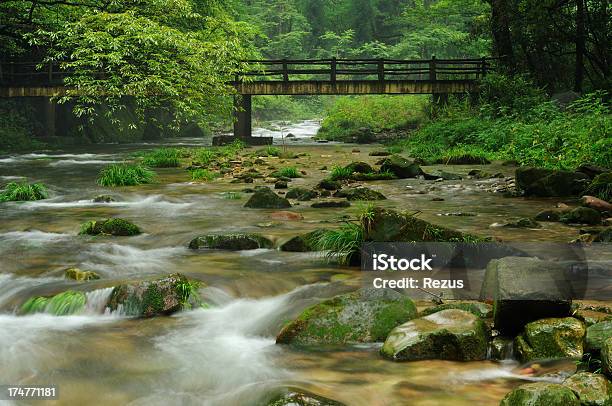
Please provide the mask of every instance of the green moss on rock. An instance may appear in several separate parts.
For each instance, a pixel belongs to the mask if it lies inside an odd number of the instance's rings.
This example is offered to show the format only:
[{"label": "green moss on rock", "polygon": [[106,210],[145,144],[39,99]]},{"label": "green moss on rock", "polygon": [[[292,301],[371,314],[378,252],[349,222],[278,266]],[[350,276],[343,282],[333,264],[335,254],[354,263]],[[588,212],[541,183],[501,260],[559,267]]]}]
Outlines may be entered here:
[{"label": "green moss on rock", "polygon": [[564,318],[551,318],[535,321],[527,324],[523,334],[515,338],[515,349],[518,356],[522,361],[529,361],[537,359],[570,358],[581,358],[583,354],[583,342],[586,330],[584,325],[580,320],[570,317]]},{"label": "green moss on rock", "polygon": [[288,391],[290,392],[279,395],[275,397],[267,403],[267,406],[344,406],[343,404],[333,400],[309,393],[302,391]]},{"label": "green moss on rock", "polygon": [[608,377],[612,378],[612,336],[609,336],[604,342],[602,346],[601,353],[602,370]]},{"label": "green moss on rock", "polygon": [[315,305],[307,309],[296,319],[287,324],[277,336],[276,342],[282,344],[299,344],[303,345],[318,344],[342,344],[358,342],[374,342],[383,341],[387,335],[394,327],[411,319],[416,316],[416,308],[411,299],[393,290],[365,288],[352,293],[338,296]]},{"label": "green moss on rock", "polygon": [[77,268],[69,268],[64,271],[64,276],[68,279],[72,279],[78,281],[82,281],[95,280],[100,279],[100,276],[96,273],[92,271],[84,271]]},{"label": "green moss on rock", "polygon": [[244,207],[251,208],[263,208],[274,209],[287,208],[291,207],[290,202],[285,198],[279,196],[275,193],[268,187],[258,187],[245,204]]},{"label": "green moss on rock", "polygon": [[211,249],[238,250],[248,250],[262,248],[272,248],[272,241],[258,234],[247,234],[236,233],[232,234],[225,234],[221,235],[215,234],[202,235],[195,238],[189,243],[189,248],[194,249],[206,248]]},{"label": "green moss on rock", "polygon": [[597,352],[601,350],[605,341],[610,337],[612,337],[612,321],[606,321],[597,323],[587,328],[586,333],[586,345],[587,351],[593,351]]},{"label": "green moss on rock", "polygon": [[612,406],[612,385],[604,375],[586,372],[582,372],[571,376],[564,381],[563,385],[571,389],[579,399],[581,405],[586,406]]},{"label": "green moss on rock", "polygon": [[492,306],[488,304],[480,302],[451,302],[427,308],[422,311],[420,315],[421,317],[436,313],[443,310],[450,309],[457,309],[466,311],[471,313],[481,318],[487,318],[492,317]]},{"label": "green moss on rock", "polygon": [[499,406],[580,406],[580,402],[574,392],[569,388],[558,384],[541,382],[522,385],[508,393],[502,400]]},{"label": "green moss on rock", "polygon": [[127,220],[119,218],[112,218],[107,220],[99,221],[92,220],[82,224],[80,230],[79,234],[84,235],[102,235],[125,236],[131,236],[141,234],[139,227]]}]

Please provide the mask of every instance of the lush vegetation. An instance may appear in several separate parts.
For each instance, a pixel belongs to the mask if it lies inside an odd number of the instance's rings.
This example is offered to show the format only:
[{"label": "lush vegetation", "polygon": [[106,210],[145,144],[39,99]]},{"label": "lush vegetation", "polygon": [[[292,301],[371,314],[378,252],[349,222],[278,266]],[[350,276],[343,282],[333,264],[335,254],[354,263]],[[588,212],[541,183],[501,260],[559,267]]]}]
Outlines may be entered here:
[{"label": "lush vegetation", "polygon": [[38,183],[31,183],[31,184],[24,182],[19,183],[15,182],[10,182],[5,186],[4,190],[0,191],[0,202],[15,201],[34,201],[48,198],[48,191],[44,184]]},{"label": "lush vegetation", "polygon": [[116,164],[108,166],[101,171],[97,180],[97,183],[102,186],[132,186],[149,183],[153,181],[155,177],[155,173],[147,167],[137,164],[125,164]]},{"label": "lush vegetation", "polygon": [[31,298],[22,305],[20,311],[23,314],[29,314],[43,312],[49,313],[58,316],[62,316],[71,315],[79,312],[85,307],[86,301],[85,293],[73,291],[67,291],[58,294],[50,298],[42,297],[35,297]]},{"label": "lush vegetation", "polygon": [[192,169],[191,174],[192,180],[197,181],[211,181],[219,177],[219,174],[203,168],[198,168],[193,170]]},{"label": "lush vegetation", "polygon": [[159,148],[145,154],[142,159],[142,164],[146,166],[153,167],[163,168],[174,167],[179,167],[180,165],[181,151],[176,148]]},{"label": "lush vegetation", "polygon": [[285,167],[273,173],[274,177],[298,178],[302,176],[297,167],[291,166],[289,167]]}]

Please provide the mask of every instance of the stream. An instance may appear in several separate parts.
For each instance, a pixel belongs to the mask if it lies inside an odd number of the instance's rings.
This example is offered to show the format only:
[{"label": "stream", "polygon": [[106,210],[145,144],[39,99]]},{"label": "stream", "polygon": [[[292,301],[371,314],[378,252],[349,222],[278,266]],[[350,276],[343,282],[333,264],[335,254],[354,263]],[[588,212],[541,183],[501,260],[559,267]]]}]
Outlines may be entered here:
[{"label": "stream", "polygon": [[[342,215],[354,215],[360,207],[357,203],[346,209],[313,209],[304,203],[291,208],[305,216],[301,221],[274,221],[269,217],[272,210],[244,209],[244,200],[224,200],[222,192],[242,190],[245,184],[230,184],[228,178],[206,183],[192,183],[187,171],[180,168],[156,169],[158,182],[137,187],[103,188],[94,183],[99,170],[107,164],[124,161],[132,153],[165,145],[204,145],[211,140],[179,139],[148,143],[75,147],[65,151],[0,156],[0,185],[23,178],[47,184],[51,197],[43,201],[0,204],[0,384],[54,384],[60,387],[60,404],[201,405],[264,405],[273,394],[288,387],[310,391],[350,405],[497,405],[508,391],[526,381],[515,361],[452,362],[448,361],[390,362],[378,356],[379,344],[307,351],[274,344],[280,327],[308,306],[360,286],[358,269],[331,265],[314,253],[295,253],[264,249],[249,251],[190,251],[186,246],[195,235],[213,232],[258,232],[278,242],[323,226],[331,227],[340,222]],[[530,216],[555,204],[557,200],[509,198],[489,191],[496,179],[430,182],[414,179],[368,182],[368,186],[388,196],[381,206],[421,212],[422,218],[454,229],[516,241],[569,241],[577,232],[559,223],[543,223],[541,230],[494,228],[493,223]],[[156,276],[177,272],[206,283],[200,295],[212,307],[158,318],[136,320],[100,311],[114,286],[122,281]],[[255,134],[275,137],[275,143],[286,143],[292,151],[310,154],[290,162],[308,173],[292,182],[292,186],[313,186],[328,172],[321,167],[358,161],[376,162],[368,153],[381,147],[312,142],[318,123],[309,121],[274,130],[256,129]],[[45,314],[17,316],[14,310],[30,296],[53,294],[68,289],[88,291],[88,309],[80,315],[57,317]],[[133,237],[86,237],[77,235],[81,222],[114,216],[126,218],[143,228],[144,234]],[[62,277],[67,266],[96,271],[102,279],[79,283]],[[489,164],[486,171],[511,176],[515,168]],[[479,165],[443,167],[447,171],[464,175]],[[110,193],[117,201],[110,203],[92,203],[92,197]],[[554,371],[570,371],[575,365],[559,362]],[[290,132],[298,141],[282,140]],[[473,216],[446,215],[466,211]],[[445,199],[433,203],[432,196]],[[426,167],[433,172],[442,167]]]}]

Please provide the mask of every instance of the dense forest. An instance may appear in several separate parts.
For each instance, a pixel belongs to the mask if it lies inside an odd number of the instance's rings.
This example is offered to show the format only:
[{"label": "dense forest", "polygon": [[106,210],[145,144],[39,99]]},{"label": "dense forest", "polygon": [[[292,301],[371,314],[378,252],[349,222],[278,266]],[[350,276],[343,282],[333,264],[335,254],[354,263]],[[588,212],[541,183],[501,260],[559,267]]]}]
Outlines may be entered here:
[{"label": "dense forest", "polygon": [[[0,49],[4,58],[47,62],[57,62],[70,73],[64,81],[73,89],[57,101],[69,105],[84,127],[103,117],[113,128],[111,139],[134,138],[133,128],[160,128],[163,135],[176,135],[185,124],[195,122],[205,130],[227,126],[232,108],[229,80],[244,67],[243,61],[250,58],[306,58],[353,57],[409,59],[495,56],[498,79],[490,78],[485,87],[491,99],[481,100],[490,119],[521,116],[523,121],[533,124],[532,109],[547,110],[542,106],[552,94],[564,93],[565,104],[582,94],[599,92],[589,97],[607,122],[607,92],[610,86],[610,17],[607,1],[578,0],[516,1],[502,0],[234,0],[226,2],[191,0],[79,0],[69,1],[39,0],[17,1],[1,0]],[[326,116],[320,136],[327,138],[343,138],[360,127],[369,127],[376,131],[419,126],[434,117],[428,100],[410,96],[385,101],[389,97],[327,98],[255,97],[255,117],[261,119],[289,119]],[[2,101],[3,136],[5,148],[29,147],[34,124],[25,106]],[[391,118],[375,117],[382,104],[394,111]],[[464,110],[474,105],[447,111],[446,115],[472,115]],[[88,137],[98,141],[109,140],[109,131],[98,137],[90,131]],[[353,124],[344,124],[347,114]],[[468,141],[459,139],[457,145]]]}]

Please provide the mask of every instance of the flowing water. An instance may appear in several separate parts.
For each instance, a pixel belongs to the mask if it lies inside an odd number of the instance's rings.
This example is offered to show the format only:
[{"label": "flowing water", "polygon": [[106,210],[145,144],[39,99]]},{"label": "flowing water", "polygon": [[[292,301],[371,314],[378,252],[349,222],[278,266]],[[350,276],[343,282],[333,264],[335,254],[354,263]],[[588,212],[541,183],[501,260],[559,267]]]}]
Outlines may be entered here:
[{"label": "flowing water", "polygon": [[[95,185],[96,175],[105,164],[123,161],[133,152],[158,147],[156,143],[125,145],[99,145],[62,152],[48,152],[0,157],[0,184],[25,177],[30,181],[42,181],[50,187],[51,198],[37,202],[1,204],[0,215],[0,384],[59,384],[61,404],[206,405],[259,405],[279,390],[289,387],[300,388],[353,405],[496,405],[506,392],[526,379],[516,373],[518,363],[425,361],[408,363],[391,363],[378,356],[378,345],[301,350],[275,344],[275,336],[283,324],[306,307],[321,300],[359,287],[359,270],[327,264],[313,253],[291,253],[274,250],[192,252],[185,247],[198,234],[212,232],[258,232],[278,242],[322,226],[330,227],[358,211],[358,204],[346,210],[316,210],[303,203],[291,209],[304,215],[301,221],[278,221],[270,218],[271,210],[243,209],[245,199],[225,200],[222,192],[241,190],[245,185],[229,184],[230,178],[202,184],[191,182],[185,169],[159,169],[157,183],[138,187],[106,189]],[[420,212],[425,219],[465,231],[491,235],[509,240],[569,240],[576,232],[558,224],[547,223],[539,230],[513,230],[490,227],[492,223],[531,215],[554,204],[552,200],[508,199],[488,191],[494,180],[467,180],[435,183],[409,179],[368,183],[388,197],[381,205]],[[122,281],[161,275],[177,271],[206,283],[200,294],[211,307],[160,318],[136,320],[101,312],[113,286]],[[316,131],[316,122],[305,122],[276,131],[258,130],[262,135],[294,134],[301,141],[292,149],[310,155],[285,163],[305,170],[308,174],[291,184],[311,186],[328,173],[321,167],[358,161],[375,162],[368,154],[374,146],[318,145],[308,140]],[[88,291],[88,307],[81,315],[58,317],[45,314],[18,317],[13,311],[30,296],[52,294],[68,289]],[[128,218],[145,230],[141,236],[108,238],[76,236],[81,222],[113,216]],[[63,279],[63,269],[74,266],[100,273],[101,280],[79,283]],[[183,139],[170,141],[171,145],[204,145],[207,140]],[[117,201],[109,204],[91,202],[94,195],[111,194]],[[513,167],[487,167],[487,171],[512,175]],[[444,168],[463,175],[475,166]],[[468,211],[476,216],[449,216],[444,214]],[[555,370],[571,370],[572,365],[560,363]],[[432,196],[446,200],[432,203]]]}]

